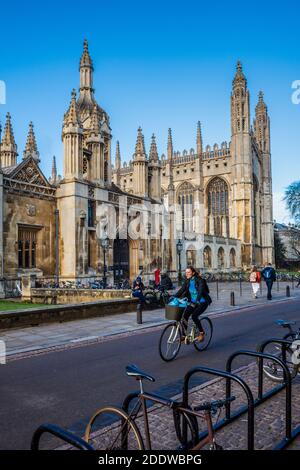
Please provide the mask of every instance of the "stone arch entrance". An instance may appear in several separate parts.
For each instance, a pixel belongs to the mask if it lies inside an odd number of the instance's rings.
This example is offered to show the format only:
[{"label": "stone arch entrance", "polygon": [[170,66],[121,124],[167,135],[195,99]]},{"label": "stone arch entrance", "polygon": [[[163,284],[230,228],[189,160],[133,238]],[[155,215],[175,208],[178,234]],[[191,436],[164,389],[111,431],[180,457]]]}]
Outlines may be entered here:
[{"label": "stone arch entrance", "polygon": [[129,244],[127,239],[121,239],[118,237],[114,240],[113,251],[113,263],[114,281],[119,281],[123,279],[129,279],[130,273],[130,255]]}]

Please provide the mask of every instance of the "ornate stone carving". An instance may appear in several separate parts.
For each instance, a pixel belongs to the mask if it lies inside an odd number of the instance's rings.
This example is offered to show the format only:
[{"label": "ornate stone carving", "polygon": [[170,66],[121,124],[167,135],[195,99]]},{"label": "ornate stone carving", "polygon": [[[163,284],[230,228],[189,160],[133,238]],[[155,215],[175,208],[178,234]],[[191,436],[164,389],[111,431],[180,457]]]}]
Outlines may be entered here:
[{"label": "ornate stone carving", "polygon": [[28,215],[32,217],[36,216],[36,206],[31,204],[26,204],[26,209],[27,215]]}]

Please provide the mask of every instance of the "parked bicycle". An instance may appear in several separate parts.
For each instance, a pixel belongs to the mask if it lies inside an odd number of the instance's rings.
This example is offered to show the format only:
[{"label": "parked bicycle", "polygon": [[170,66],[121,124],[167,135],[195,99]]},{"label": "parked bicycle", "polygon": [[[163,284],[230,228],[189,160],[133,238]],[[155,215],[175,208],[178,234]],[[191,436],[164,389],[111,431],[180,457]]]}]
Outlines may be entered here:
[{"label": "parked bicycle", "polygon": [[170,294],[163,288],[160,287],[156,288],[147,288],[144,292],[145,303],[148,307],[155,308],[160,308],[166,306],[168,303],[170,298]]},{"label": "parked bicycle", "polygon": [[[175,359],[182,345],[181,337],[185,336],[183,324],[182,322],[185,309],[183,308],[170,308],[166,305],[166,318],[174,321],[166,326],[163,330],[159,342],[159,352],[160,356],[164,361],[169,362]],[[200,316],[199,318],[201,322],[202,328],[205,334],[203,341],[199,341],[199,332],[198,328],[191,319],[189,320],[185,343],[183,344],[188,345],[192,344],[197,351],[203,351],[207,349],[211,341],[213,333],[213,326],[209,317],[205,316]]]},{"label": "parked bicycle", "polygon": [[[147,405],[147,401],[164,406],[172,411],[176,436],[180,443],[178,450],[184,451],[189,450],[198,450],[207,446],[211,450],[219,450],[223,448],[216,441],[214,427],[212,421],[212,416],[219,412],[228,402],[232,402],[236,397],[230,397],[229,399],[206,402],[198,406],[192,407],[184,407],[181,402],[169,399],[153,393],[149,393],[144,391],[143,381],[155,382],[154,377],[147,373],[142,371],[135,365],[128,365],[126,368],[127,375],[134,378],[139,381],[140,391],[131,410],[127,413],[122,409],[115,407],[105,407],[97,410],[90,420],[86,428],[84,439],[89,444],[93,443],[93,447],[99,450],[151,450],[152,446]],[[207,438],[199,439],[199,430],[197,417],[206,421],[208,433]],[[96,429],[100,430],[97,434],[97,438],[93,440],[93,433]],[[124,403],[129,403],[132,397],[131,393],[127,398]],[[186,435],[184,431],[186,425]]]},{"label": "parked bicycle", "polygon": [[[278,343],[279,344],[273,343],[275,344],[270,344],[266,347],[265,352],[269,354],[273,355],[279,358],[284,361],[287,365],[290,371],[293,380],[300,372],[300,364],[296,364],[294,360],[295,349],[292,345],[290,346],[284,346],[285,350],[285,358],[283,357],[282,346]],[[272,380],[276,382],[284,382],[284,376],[282,368],[274,361],[268,360],[264,361],[263,368],[264,374]],[[275,321],[277,325],[288,330],[287,334],[283,335],[283,339],[288,340],[294,341],[298,340],[300,346],[300,328],[297,330],[293,330],[291,327],[297,323],[294,321],[288,321],[279,319]]]}]

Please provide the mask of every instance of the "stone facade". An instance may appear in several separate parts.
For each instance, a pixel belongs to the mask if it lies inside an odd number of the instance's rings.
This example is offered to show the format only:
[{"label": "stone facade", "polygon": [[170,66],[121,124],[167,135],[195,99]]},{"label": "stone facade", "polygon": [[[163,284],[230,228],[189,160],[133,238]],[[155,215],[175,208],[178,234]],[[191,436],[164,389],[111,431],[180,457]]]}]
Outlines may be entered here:
[{"label": "stone facade", "polygon": [[[169,128],[166,155],[159,157],[154,134],[147,156],[142,129],[138,129],[135,151],[131,161],[122,165],[120,147],[117,142],[115,165],[111,164],[111,132],[109,115],[96,102],[93,86],[93,65],[86,40],[79,65],[80,79],[79,95],[73,89],[69,107],[64,116],[62,130],[64,174],[58,177],[54,157],[51,177],[47,180],[39,168],[40,158],[32,122],[30,123],[27,141],[21,162],[17,163],[17,146],[14,139],[11,117],[8,113],[1,144],[0,197],[0,240],[1,276],[13,278],[31,273],[46,276],[60,275],[63,279],[103,275],[104,263],[104,249],[99,241],[99,225],[103,217],[101,206],[106,206],[108,226],[116,216],[116,230],[105,252],[108,277],[135,277],[141,269],[147,277],[157,267],[177,275],[179,262],[183,270],[187,264],[193,264],[199,269],[226,271],[246,268],[252,263],[261,264],[273,261],[272,191],[270,144],[270,123],[266,106],[261,92],[256,108],[254,124],[250,126],[250,101],[246,78],[239,62],[233,82],[231,98],[231,142],[204,148],[200,122],[197,127],[196,148],[181,152],[174,151],[172,133]],[[131,210],[142,203],[144,212],[150,220],[157,207],[165,206],[169,211],[167,224],[170,236],[163,238],[161,225],[159,236],[155,238],[149,233],[139,239],[129,236],[124,240],[120,218],[124,207],[125,215],[132,221]],[[176,246],[178,239],[183,239],[183,252],[179,256]],[[199,235],[201,245],[194,243]]]}]

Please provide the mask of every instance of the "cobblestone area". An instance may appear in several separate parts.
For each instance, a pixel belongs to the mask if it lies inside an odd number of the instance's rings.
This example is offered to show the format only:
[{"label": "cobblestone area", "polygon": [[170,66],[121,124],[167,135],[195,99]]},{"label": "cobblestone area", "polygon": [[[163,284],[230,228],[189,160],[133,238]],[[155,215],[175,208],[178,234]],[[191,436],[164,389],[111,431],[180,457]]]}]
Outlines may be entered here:
[{"label": "cobblestone area", "polygon": [[[255,409],[255,449],[270,450],[284,438],[285,428],[285,392],[284,390]],[[153,449],[162,450],[173,450],[178,446],[172,418],[172,411],[165,407],[154,405],[149,410],[149,421]],[[245,414],[216,433],[217,441],[224,449],[233,450],[247,450],[247,415]],[[194,405],[205,401],[225,398],[225,379],[214,379],[190,390],[190,403]],[[245,380],[250,387],[254,397],[257,397],[257,386],[258,368],[255,362],[234,372]],[[293,427],[300,424],[300,378],[298,377],[293,381],[292,396],[292,423]],[[232,394],[237,398],[232,404],[233,412],[246,403],[243,390],[236,384],[232,385]],[[94,432],[92,441],[96,448],[109,435],[102,430]],[[277,384],[264,377],[264,393],[272,388]],[[288,449],[300,449],[300,440],[299,437]],[[204,422],[199,420],[200,431],[205,430]],[[139,418],[138,423],[141,431],[143,427],[143,420]],[[219,418],[224,418],[224,409]],[[175,399],[181,399],[177,395]]]}]

